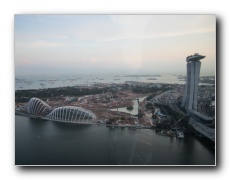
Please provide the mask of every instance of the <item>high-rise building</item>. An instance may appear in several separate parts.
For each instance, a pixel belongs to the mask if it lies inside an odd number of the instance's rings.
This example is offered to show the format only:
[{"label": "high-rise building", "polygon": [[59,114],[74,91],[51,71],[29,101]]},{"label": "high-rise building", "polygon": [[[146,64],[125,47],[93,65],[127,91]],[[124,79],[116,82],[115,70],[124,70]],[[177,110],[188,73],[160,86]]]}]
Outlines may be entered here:
[{"label": "high-rise building", "polygon": [[196,54],[189,56],[186,58],[187,66],[187,77],[186,84],[182,101],[181,106],[185,108],[188,114],[191,110],[197,110],[197,102],[198,90],[200,71],[201,64],[200,60],[206,57],[201,55],[197,54],[199,53],[194,53]]}]

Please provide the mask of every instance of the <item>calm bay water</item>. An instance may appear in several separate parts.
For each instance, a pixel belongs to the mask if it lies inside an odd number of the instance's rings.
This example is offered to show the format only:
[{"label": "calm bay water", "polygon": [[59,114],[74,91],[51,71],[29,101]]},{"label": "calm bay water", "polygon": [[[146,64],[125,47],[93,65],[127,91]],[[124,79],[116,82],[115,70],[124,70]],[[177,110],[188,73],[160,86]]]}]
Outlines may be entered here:
[{"label": "calm bay water", "polygon": [[[16,76],[15,86],[15,90],[36,89],[49,88],[64,87],[68,86],[85,85],[91,85],[99,83],[123,83],[127,81],[147,82],[150,83],[161,83],[170,84],[174,83],[181,84],[185,84],[185,81],[182,81],[175,76],[171,75],[166,75],[156,76],[151,77],[151,76],[147,77],[143,76],[144,77],[130,77],[122,75],[121,76],[109,75],[40,75],[38,76]],[[152,80],[153,77],[157,80]]]},{"label": "calm bay water", "polygon": [[121,129],[113,129],[102,126],[86,125],[68,124],[42,120],[15,115],[15,164],[18,165],[215,165],[215,153],[213,147],[208,144],[203,142],[195,136],[185,134],[185,139],[179,139],[175,137],[167,137],[158,135],[154,130],[146,129],[137,130]]}]

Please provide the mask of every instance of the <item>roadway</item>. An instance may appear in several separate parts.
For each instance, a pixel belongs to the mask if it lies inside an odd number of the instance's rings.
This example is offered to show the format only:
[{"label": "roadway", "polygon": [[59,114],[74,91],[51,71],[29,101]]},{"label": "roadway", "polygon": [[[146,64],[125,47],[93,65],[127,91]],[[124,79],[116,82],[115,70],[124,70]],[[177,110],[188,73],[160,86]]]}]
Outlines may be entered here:
[{"label": "roadway", "polygon": [[181,110],[180,109],[175,103],[170,103],[169,106],[175,111],[185,116],[186,114]]},{"label": "roadway", "polygon": [[215,142],[215,129],[210,128],[198,122],[192,118],[190,118],[189,122],[190,126],[191,124],[195,130],[201,134],[209,139],[213,142]]}]

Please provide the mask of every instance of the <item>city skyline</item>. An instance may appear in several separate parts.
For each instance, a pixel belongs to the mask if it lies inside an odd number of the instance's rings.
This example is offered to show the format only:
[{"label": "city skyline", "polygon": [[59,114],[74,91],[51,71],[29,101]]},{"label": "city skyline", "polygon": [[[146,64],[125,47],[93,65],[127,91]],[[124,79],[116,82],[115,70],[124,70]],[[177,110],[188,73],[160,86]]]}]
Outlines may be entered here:
[{"label": "city skyline", "polygon": [[185,57],[191,54],[198,53],[206,55],[206,59],[202,62],[201,75],[215,75],[216,55],[216,19],[215,15],[15,15],[15,75],[22,75],[48,73],[68,73],[93,74],[102,73],[106,74],[110,73],[143,74],[186,74],[186,64]]},{"label": "city skyline", "polygon": [[197,165],[216,166],[216,99],[215,95],[216,43],[216,15],[15,15],[15,57],[15,165],[147,165],[152,166],[169,165]]}]

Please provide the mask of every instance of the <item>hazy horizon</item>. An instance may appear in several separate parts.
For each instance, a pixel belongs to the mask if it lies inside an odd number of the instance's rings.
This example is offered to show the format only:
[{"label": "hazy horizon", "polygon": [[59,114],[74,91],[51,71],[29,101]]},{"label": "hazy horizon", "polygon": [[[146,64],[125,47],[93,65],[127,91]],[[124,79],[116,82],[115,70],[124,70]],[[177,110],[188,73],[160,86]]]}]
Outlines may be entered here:
[{"label": "hazy horizon", "polygon": [[216,63],[216,19],[215,15],[15,15],[15,76],[25,75],[60,74],[154,74],[186,75],[186,62],[185,58],[189,55],[199,53],[207,57],[202,60],[201,71],[200,75],[215,75]]}]

